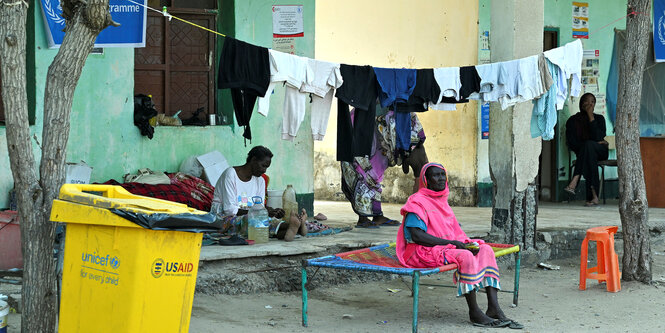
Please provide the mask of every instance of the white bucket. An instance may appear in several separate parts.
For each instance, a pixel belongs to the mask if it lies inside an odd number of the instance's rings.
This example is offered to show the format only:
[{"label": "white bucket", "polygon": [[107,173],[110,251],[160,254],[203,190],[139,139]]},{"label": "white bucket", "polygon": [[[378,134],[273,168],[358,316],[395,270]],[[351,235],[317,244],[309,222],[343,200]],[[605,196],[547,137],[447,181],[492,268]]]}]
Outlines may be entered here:
[{"label": "white bucket", "polygon": [[266,203],[266,206],[273,208],[283,208],[282,202],[282,198],[283,190],[268,190],[268,195]]},{"label": "white bucket", "polygon": [[7,320],[9,312],[9,308],[8,304],[4,301],[0,300],[0,333],[7,333]]}]

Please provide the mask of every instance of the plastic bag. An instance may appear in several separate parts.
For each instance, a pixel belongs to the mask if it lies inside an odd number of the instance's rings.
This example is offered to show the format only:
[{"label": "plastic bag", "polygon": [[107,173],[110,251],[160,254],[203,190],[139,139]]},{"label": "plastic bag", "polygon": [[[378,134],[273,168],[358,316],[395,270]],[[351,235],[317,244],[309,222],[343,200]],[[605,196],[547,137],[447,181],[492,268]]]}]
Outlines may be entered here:
[{"label": "plastic bag", "polygon": [[193,155],[183,160],[179,168],[180,172],[194,177],[201,178],[203,171],[203,167],[195,155]]},{"label": "plastic bag", "polygon": [[157,230],[171,230],[193,232],[197,232],[219,231],[222,227],[222,220],[215,218],[214,214],[210,213],[206,214],[192,214],[188,213],[180,214],[171,214],[159,213],[149,214],[132,212],[120,209],[113,208],[109,210],[117,215],[148,229]]}]

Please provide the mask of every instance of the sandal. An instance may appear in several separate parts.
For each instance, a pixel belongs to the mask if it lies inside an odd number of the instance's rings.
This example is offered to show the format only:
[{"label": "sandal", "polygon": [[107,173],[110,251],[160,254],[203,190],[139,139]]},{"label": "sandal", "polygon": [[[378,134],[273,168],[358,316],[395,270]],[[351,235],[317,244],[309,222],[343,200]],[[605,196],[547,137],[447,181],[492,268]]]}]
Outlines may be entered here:
[{"label": "sandal", "polygon": [[360,222],[356,224],[355,228],[361,228],[378,229],[379,227],[380,226],[374,223],[374,222],[370,220],[365,220],[367,221]]},{"label": "sandal", "polygon": [[383,226],[400,226],[401,224],[401,222],[397,220],[394,220],[390,219],[380,225]]},{"label": "sandal", "polygon": [[501,328],[506,327],[510,325],[511,321],[504,321],[497,319],[494,320],[488,323],[478,323],[472,322],[473,326],[481,327],[486,328]]},{"label": "sandal", "polygon": [[576,193],[574,188],[569,188],[571,187],[567,186],[565,188],[564,186],[564,191],[572,195],[575,195]]}]

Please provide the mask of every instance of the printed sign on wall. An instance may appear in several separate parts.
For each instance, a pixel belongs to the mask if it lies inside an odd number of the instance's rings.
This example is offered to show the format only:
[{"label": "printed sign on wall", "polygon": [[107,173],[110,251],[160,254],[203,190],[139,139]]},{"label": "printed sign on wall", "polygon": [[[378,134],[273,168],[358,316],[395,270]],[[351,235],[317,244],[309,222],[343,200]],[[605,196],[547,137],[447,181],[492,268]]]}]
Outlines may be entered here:
[{"label": "printed sign on wall", "polygon": [[[143,6],[129,2],[125,0],[110,0],[109,7],[112,19],[121,25],[117,27],[109,26],[100,33],[95,42],[95,47],[145,47],[146,15],[146,10],[144,6],[147,5],[147,0],[138,0]],[[64,36],[65,20],[62,16],[62,9],[60,4],[60,0],[41,0],[42,9],[46,30],[49,48],[59,48],[62,43]]]},{"label": "printed sign on wall", "polygon": [[588,3],[576,2],[572,2],[572,30],[573,38],[582,38],[589,39],[589,8]]},{"label": "printed sign on wall", "polygon": [[654,39],[655,62],[665,62],[665,0],[654,0],[653,6],[654,10],[654,29],[653,33]]},{"label": "printed sign on wall", "polygon": [[272,5],[273,19],[273,38],[304,37],[303,11],[303,5]]}]

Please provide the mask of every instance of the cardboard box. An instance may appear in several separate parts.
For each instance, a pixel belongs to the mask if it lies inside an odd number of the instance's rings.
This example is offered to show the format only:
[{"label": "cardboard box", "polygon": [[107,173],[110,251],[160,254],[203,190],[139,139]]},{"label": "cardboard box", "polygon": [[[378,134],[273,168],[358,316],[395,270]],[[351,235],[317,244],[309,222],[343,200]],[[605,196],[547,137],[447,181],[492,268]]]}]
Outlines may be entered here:
[{"label": "cardboard box", "polygon": [[206,154],[198,156],[197,159],[202,166],[204,170],[202,176],[203,179],[212,185],[215,186],[223,171],[229,167],[229,164],[221,153],[217,151],[213,151]]},{"label": "cardboard box", "polygon": [[89,184],[92,170],[92,167],[88,166],[83,160],[79,163],[67,163],[66,170],[66,175],[65,184]]}]

